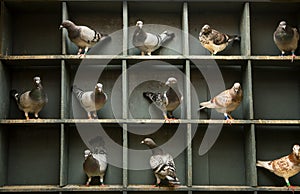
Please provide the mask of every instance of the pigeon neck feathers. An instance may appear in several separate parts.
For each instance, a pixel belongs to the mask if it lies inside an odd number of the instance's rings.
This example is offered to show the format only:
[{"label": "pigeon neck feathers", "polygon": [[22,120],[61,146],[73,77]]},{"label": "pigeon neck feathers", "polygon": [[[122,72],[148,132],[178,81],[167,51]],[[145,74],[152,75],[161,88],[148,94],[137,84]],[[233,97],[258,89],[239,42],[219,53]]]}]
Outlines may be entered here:
[{"label": "pigeon neck feathers", "polygon": [[144,41],[146,40],[147,36],[146,32],[141,28],[139,27],[137,27],[134,33],[134,37],[135,37],[133,40],[133,44],[136,46],[142,46]]},{"label": "pigeon neck feathers", "polygon": [[32,99],[37,100],[41,100],[46,97],[46,95],[41,84],[38,84],[35,88],[30,91],[29,95]]}]

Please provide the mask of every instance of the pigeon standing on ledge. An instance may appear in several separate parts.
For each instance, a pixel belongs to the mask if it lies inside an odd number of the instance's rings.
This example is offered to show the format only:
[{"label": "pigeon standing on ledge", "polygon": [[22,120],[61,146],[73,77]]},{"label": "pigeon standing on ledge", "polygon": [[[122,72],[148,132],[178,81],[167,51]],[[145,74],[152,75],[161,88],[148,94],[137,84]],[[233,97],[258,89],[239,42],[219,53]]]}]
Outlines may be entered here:
[{"label": "pigeon standing on ledge", "polygon": [[24,111],[26,119],[27,120],[29,120],[29,113],[33,113],[36,119],[37,117],[38,119],[38,114],[42,109],[48,102],[48,98],[41,83],[41,81],[40,77],[34,77],[33,79],[34,83],[34,87],[31,91],[27,91],[20,95],[16,90],[11,90],[11,96],[15,99],[20,110]]},{"label": "pigeon standing on ledge", "polygon": [[141,50],[141,54],[143,55],[147,54],[147,55],[151,56],[151,53],[159,48],[165,43],[170,40],[172,40],[175,36],[175,34],[174,33],[170,33],[166,31],[165,31],[162,33],[157,35],[143,31],[143,22],[141,21],[137,21],[136,26],[137,26],[135,31],[133,35],[133,45]]},{"label": "pigeon standing on ledge", "polygon": [[105,36],[107,38],[112,38],[107,35],[105,35],[101,33],[86,26],[78,26],[76,25],[72,22],[68,20],[64,20],[60,26],[60,29],[65,28],[66,28],[68,32],[68,36],[70,40],[77,45],[79,49],[77,54],[79,55],[82,53],[82,49],[84,49],[84,51],[83,55],[85,55],[87,53],[88,49],[92,47],[101,40],[104,40]]},{"label": "pigeon standing on ledge", "polygon": [[156,186],[162,186],[164,181],[165,183],[166,181],[167,186],[173,186],[181,184],[176,176],[176,169],[175,164],[173,158],[169,153],[165,153],[162,149],[157,146],[153,139],[149,138],[145,138],[141,143],[142,144],[147,145],[152,152],[152,156],[150,158],[150,165],[153,171],[156,178]]},{"label": "pigeon standing on ledge", "polygon": [[107,100],[107,96],[105,92],[104,94],[103,87],[104,86],[100,83],[97,83],[94,90],[92,91],[86,91],[86,92],[80,89],[76,86],[74,86],[72,87],[72,91],[80,103],[87,113],[89,119],[96,118],[97,118],[97,116],[96,111],[101,109],[105,104]]},{"label": "pigeon standing on ledge", "polygon": [[293,151],[289,155],[270,161],[257,161],[257,162],[256,166],[265,168],[272,172],[278,176],[283,177],[288,187],[293,189],[289,181],[289,178],[295,175],[300,172],[300,146],[298,145],[294,145],[293,147]]},{"label": "pigeon standing on ledge", "polygon": [[205,108],[209,108],[216,109],[216,111],[224,114],[226,120],[230,122],[231,119],[233,119],[231,115],[229,114],[233,111],[239,106],[242,100],[242,91],[240,83],[236,82],[232,87],[232,88],[226,90],[214,97],[209,101],[205,102],[201,102],[200,105],[201,106],[200,110]]},{"label": "pigeon standing on ledge", "polygon": [[143,96],[148,99],[153,103],[160,109],[163,111],[163,115],[165,120],[168,121],[171,119],[175,119],[172,112],[180,105],[183,100],[183,97],[178,88],[177,81],[177,79],[173,77],[170,77],[165,84],[168,88],[163,94],[159,93],[149,92],[145,92],[144,91]]},{"label": "pigeon standing on ledge", "polygon": [[299,34],[296,28],[293,28],[288,25],[287,24],[285,21],[281,21],[278,26],[276,30],[273,35],[273,37],[274,41],[278,48],[281,52],[282,56],[286,53],[284,52],[291,52],[292,54],[292,62],[295,57],[296,57],[295,52],[296,48],[297,49],[299,37]]},{"label": "pigeon standing on ledge", "polygon": [[212,55],[214,55],[222,51],[228,46],[229,42],[236,40],[240,41],[240,36],[234,35],[230,35],[223,33],[211,28],[210,26],[206,24],[206,25],[203,26],[199,34],[199,40],[202,46],[211,52]]},{"label": "pigeon standing on ledge", "polygon": [[88,186],[90,183],[92,179],[92,177],[96,177],[99,176],[100,178],[100,184],[103,185],[104,185],[104,177],[107,167],[107,156],[106,151],[104,147],[97,147],[99,148],[95,148],[95,152],[93,153],[89,150],[85,150],[84,153],[85,160],[83,164],[83,167],[84,171],[88,177],[88,180],[86,184]]}]

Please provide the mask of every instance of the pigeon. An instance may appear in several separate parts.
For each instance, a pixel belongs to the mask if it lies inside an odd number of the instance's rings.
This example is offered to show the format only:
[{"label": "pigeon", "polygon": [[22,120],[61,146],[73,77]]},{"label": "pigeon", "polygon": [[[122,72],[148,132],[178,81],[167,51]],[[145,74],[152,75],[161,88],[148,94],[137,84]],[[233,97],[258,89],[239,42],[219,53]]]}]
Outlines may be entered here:
[{"label": "pigeon", "polygon": [[72,88],[72,90],[78,100],[87,113],[89,119],[96,118],[97,118],[97,116],[96,111],[100,110],[105,104],[107,100],[107,96],[105,92],[104,94],[103,87],[103,86],[101,83],[97,83],[95,87],[94,91],[86,91],[86,92],[80,89],[75,85]]},{"label": "pigeon", "polygon": [[300,172],[300,146],[298,145],[294,145],[293,148],[293,152],[288,155],[272,161],[257,161],[257,162],[256,166],[265,168],[272,172],[278,176],[283,177],[288,187],[293,189],[289,181],[289,178],[295,175]]},{"label": "pigeon", "polygon": [[84,49],[84,51],[83,55],[85,55],[87,53],[88,49],[92,47],[101,40],[104,40],[105,37],[110,38],[109,36],[101,33],[97,31],[86,26],[78,26],[71,21],[67,20],[64,20],[60,26],[60,29],[65,28],[66,28],[68,32],[68,36],[71,41],[77,45],[79,49],[77,54],[79,55],[82,53],[82,49]]},{"label": "pigeon", "polygon": [[175,34],[167,31],[162,32],[164,33],[158,34],[158,35],[146,32],[143,29],[143,22],[141,21],[137,21],[136,26],[137,26],[135,31],[133,35],[133,45],[139,49],[141,50],[141,54],[143,55],[147,54],[151,57],[151,53],[161,47],[162,45],[171,40],[175,37]]},{"label": "pigeon", "polygon": [[33,79],[34,83],[34,87],[32,90],[24,92],[24,93],[20,95],[16,90],[11,90],[11,96],[15,99],[20,110],[24,111],[26,119],[26,121],[30,119],[28,113],[33,113],[36,119],[37,117],[38,119],[38,114],[42,109],[48,102],[48,98],[41,83],[41,81],[40,77],[34,77]]},{"label": "pigeon", "polygon": [[162,110],[164,118],[166,121],[170,121],[170,119],[175,119],[172,113],[181,103],[183,101],[183,97],[178,88],[177,81],[177,79],[173,77],[170,77],[165,84],[168,88],[163,94],[159,92],[158,93],[150,92],[143,92],[143,96],[155,104],[158,108]]},{"label": "pigeon", "polygon": [[299,37],[299,34],[296,28],[293,28],[288,25],[287,24],[285,21],[281,21],[278,26],[276,30],[273,35],[273,37],[274,41],[278,48],[281,52],[282,56],[286,53],[284,52],[291,52],[292,54],[292,62],[295,57],[296,57],[295,52],[296,48],[297,49]]},{"label": "pigeon", "polygon": [[176,176],[176,169],[175,164],[173,158],[169,153],[165,153],[162,149],[157,146],[153,139],[149,138],[146,138],[140,143],[146,145],[150,148],[152,152],[152,156],[150,158],[150,165],[153,171],[156,178],[156,186],[161,186],[165,183],[169,186],[173,186],[178,185],[180,184],[179,180]]},{"label": "pigeon", "polygon": [[87,180],[86,184],[88,187],[92,179],[92,177],[95,177],[100,176],[100,185],[104,185],[104,177],[107,167],[107,155],[106,151],[104,147],[98,147],[97,150],[96,148],[94,153],[93,153],[89,150],[85,150],[84,153],[85,160],[83,164],[83,167],[84,171],[88,177],[88,182]]},{"label": "pigeon", "polygon": [[199,34],[199,40],[202,46],[211,52],[212,55],[214,55],[222,51],[228,46],[229,42],[231,42],[235,40],[240,40],[240,36],[234,35],[230,35],[222,33],[212,28],[207,24],[203,26]]},{"label": "pigeon", "polygon": [[211,108],[216,109],[216,111],[224,114],[226,120],[229,121],[233,119],[233,117],[229,114],[233,111],[239,106],[242,100],[243,94],[242,96],[242,91],[240,83],[236,82],[232,87],[232,88],[226,90],[214,97],[210,100],[206,102],[202,102],[201,101],[200,106],[202,106],[199,110],[206,108]]}]

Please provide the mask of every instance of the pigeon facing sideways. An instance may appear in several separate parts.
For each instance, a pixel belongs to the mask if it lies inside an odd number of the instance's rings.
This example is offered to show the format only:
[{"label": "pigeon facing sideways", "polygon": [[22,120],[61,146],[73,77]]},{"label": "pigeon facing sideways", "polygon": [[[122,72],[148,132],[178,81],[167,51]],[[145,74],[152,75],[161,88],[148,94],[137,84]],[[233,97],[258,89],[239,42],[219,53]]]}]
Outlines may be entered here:
[{"label": "pigeon facing sideways", "polygon": [[98,118],[97,117],[96,111],[101,109],[103,107],[107,100],[107,96],[106,93],[103,92],[103,86],[101,83],[97,83],[94,90],[92,91],[86,91],[86,92],[80,89],[76,86],[73,86],[72,90],[78,100],[83,108],[86,110],[89,119],[92,119],[92,113],[94,118]]},{"label": "pigeon facing sideways", "polygon": [[137,26],[135,31],[133,35],[133,45],[141,50],[141,54],[144,55],[145,53],[151,56],[151,53],[161,47],[163,44],[172,39],[176,36],[175,35],[174,33],[170,33],[166,31],[165,31],[162,33],[157,35],[143,31],[143,22],[141,21],[137,21],[136,26]]},{"label": "pigeon facing sideways", "polygon": [[278,26],[276,30],[273,35],[273,38],[275,43],[281,52],[282,53],[282,57],[285,53],[286,52],[291,52],[292,54],[292,62],[295,57],[295,50],[297,49],[299,37],[299,34],[296,28],[293,28],[288,25],[287,24],[285,21],[281,21]]},{"label": "pigeon facing sideways", "polygon": [[202,46],[211,52],[212,55],[214,55],[222,51],[228,46],[229,42],[236,40],[240,41],[240,37],[236,35],[230,35],[223,33],[211,28],[210,26],[206,24],[206,25],[203,26],[199,34],[199,40]]},{"label": "pigeon facing sideways", "polygon": [[88,181],[86,183],[87,187],[89,185],[92,179],[92,177],[95,177],[100,176],[100,184],[103,185],[104,183],[104,177],[107,167],[107,158],[106,149],[105,151],[104,147],[99,147],[97,150],[96,148],[94,153],[93,153],[89,150],[85,150],[84,153],[85,160],[83,164],[83,167],[84,171],[88,177]]},{"label": "pigeon facing sideways", "polygon": [[256,166],[265,168],[277,175],[284,178],[286,183],[288,187],[292,187],[289,181],[289,178],[295,175],[300,172],[300,146],[298,145],[294,145],[293,148],[293,152],[288,155],[272,161],[257,161],[257,162]]},{"label": "pigeon facing sideways", "polygon": [[176,169],[175,164],[173,158],[169,153],[165,153],[162,149],[158,147],[154,141],[150,138],[146,138],[140,143],[146,145],[150,148],[152,152],[152,156],[150,158],[150,165],[153,171],[156,178],[156,186],[160,186],[165,182],[166,182],[168,186],[172,186],[180,184],[179,180],[176,176]]},{"label": "pigeon facing sideways", "polygon": [[216,109],[217,112],[224,113],[226,120],[231,119],[229,120],[233,119],[231,115],[229,114],[233,111],[239,106],[242,100],[242,91],[240,83],[236,82],[232,87],[232,88],[226,90],[214,97],[209,101],[200,103],[200,106],[203,106],[199,109],[210,108]]},{"label": "pigeon facing sideways", "polygon": [[34,113],[35,118],[38,118],[38,114],[47,103],[48,102],[48,98],[42,86],[40,77],[34,77],[33,79],[34,83],[34,87],[32,90],[24,92],[24,93],[20,95],[16,90],[11,90],[11,95],[16,101],[20,110],[24,111],[26,119],[29,120],[29,118],[28,114],[30,113]]},{"label": "pigeon facing sideways", "polygon": [[66,28],[68,32],[68,36],[71,41],[77,45],[79,49],[77,54],[80,55],[82,51],[83,48],[84,50],[83,56],[84,55],[87,53],[88,49],[92,47],[101,40],[103,40],[104,37],[108,37],[108,35],[105,35],[101,33],[86,26],[78,26],[76,25],[72,22],[68,20],[64,20],[60,26],[60,29],[65,28]]},{"label": "pigeon facing sideways", "polygon": [[168,88],[163,94],[159,93],[149,92],[145,92],[144,91],[143,96],[152,102],[160,109],[163,111],[163,115],[166,121],[169,121],[169,119],[174,119],[174,117],[172,113],[181,103],[183,99],[183,97],[180,92],[178,88],[177,81],[177,79],[173,77],[170,77],[165,84]]}]

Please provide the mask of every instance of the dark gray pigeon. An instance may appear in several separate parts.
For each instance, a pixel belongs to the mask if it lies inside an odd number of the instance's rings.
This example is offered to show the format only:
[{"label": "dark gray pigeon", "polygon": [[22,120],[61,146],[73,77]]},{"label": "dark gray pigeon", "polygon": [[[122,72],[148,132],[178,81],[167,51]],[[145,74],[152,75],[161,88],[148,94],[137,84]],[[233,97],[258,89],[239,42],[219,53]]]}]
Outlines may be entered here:
[{"label": "dark gray pigeon", "polygon": [[231,115],[229,114],[233,111],[239,106],[242,100],[242,91],[240,83],[233,83],[235,84],[231,88],[224,91],[219,94],[211,99],[210,101],[205,102],[201,102],[200,105],[201,106],[200,110],[205,108],[209,108],[216,109],[217,112],[223,113],[227,121],[228,120],[229,122],[233,119]]},{"label": "dark gray pigeon", "polygon": [[147,55],[151,56],[151,53],[159,48],[168,41],[173,39],[175,36],[175,34],[174,33],[170,33],[166,31],[158,35],[146,32],[143,29],[143,22],[141,21],[137,21],[136,26],[137,26],[135,31],[133,35],[133,45],[141,50],[141,54],[143,55],[147,54]]},{"label": "dark gray pigeon", "polygon": [[81,105],[86,111],[89,119],[96,118],[97,118],[97,116],[96,111],[101,109],[105,104],[107,100],[107,96],[105,92],[104,94],[103,87],[104,86],[100,83],[97,83],[93,91],[86,91],[86,92],[80,89],[75,85],[73,86],[72,90]]},{"label": "dark gray pigeon", "polygon": [[95,148],[95,150],[93,154],[90,150],[85,150],[84,153],[85,160],[83,164],[83,167],[84,171],[88,177],[88,181],[86,183],[87,187],[89,185],[92,179],[92,177],[96,177],[99,176],[100,178],[100,184],[103,185],[104,183],[104,178],[107,167],[107,158],[106,149],[103,147],[97,147],[99,148]]},{"label": "dark gray pigeon", "polygon": [[275,32],[274,31],[273,37],[274,41],[278,48],[281,52],[282,56],[286,53],[284,52],[291,52],[292,54],[292,62],[295,57],[295,50],[297,49],[299,37],[299,34],[296,28],[293,28],[288,25],[287,24],[285,21],[281,21],[278,26]]},{"label": "dark gray pigeon", "polygon": [[173,158],[169,153],[165,153],[162,149],[158,147],[154,141],[150,138],[146,138],[140,143],[146,145],[150,148],[152,152],[152,156],[150,158],[150,165],[153,171],[156,178],[156,186],[162,186],[165,184],[168,186],[180,185],[179,179],[176,176],[176,169],[175,164]]},{"label": "dark gray pigeon", "polygon": [[29,116],[28,115],[29,113],[33,113],[36,119],[37,117],[38,119],[38,114],[46,104],[47,104],[48,100],[47,96],[43,88],[40,77],[34,77],[33,79],[34,83],[34,87],[32,90],[24,92],[24,93],[20,95],[16,90],[11,90],[11,95],[16,101],[20,110],[24,111],[26,119],[29,120]]},{"label": "dark gray pigeon", "polygon": [[202,46],[211,52],[212,55],[214,55],[222,51],[228,46],[229,42],[233,41],[234,40],[240,40],[240,37],[236,35],[230,35],[223,33],[211,28],[210,26],[206,24],[206,25],[203,26],[199,34],[199,40]]},{"label": "dark gray pigeon", "polygon": [[107,35],[105,35],[101,33],[86,26],[78,26],[76,25],[72,22],[68,20],[64,20],[60,26],[60,29],[65,28],[66,28],[68,32],[68,36],[71,41],[77,45],[79,49],[77,54],[80,55],[82,51],[83,48],[84,50],[83,56],[84,55],[87,53],[88,49],[92,47],[101,40],[104,40],[104,38],[111,38]]},{"label": "dark gray pigeon", "polygon": [[163,111],[163,115],[166,121],[169,121],[170,119],[174,119],[174,117],[172,113],[181,103],[183,99],[183,97],[178,88],[177,81],[177,79],[173,77],[170,77],[165,84],[168,87],[166,91],[162,93],[146,92],[143,93],[143,96],[149,100],[153,103],[160,109]]}]

